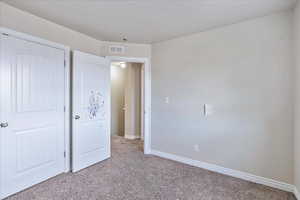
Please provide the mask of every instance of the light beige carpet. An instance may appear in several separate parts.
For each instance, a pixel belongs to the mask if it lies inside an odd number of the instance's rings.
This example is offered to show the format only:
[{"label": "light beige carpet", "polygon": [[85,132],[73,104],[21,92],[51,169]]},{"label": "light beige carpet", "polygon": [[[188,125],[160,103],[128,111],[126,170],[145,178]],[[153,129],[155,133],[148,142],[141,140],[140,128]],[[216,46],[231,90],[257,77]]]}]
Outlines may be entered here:
[{"label": "light beige carpet", "polygon": [[292,194],[260,185],[215,173],[205,170],[164,159],[153,156],[145,156],[142,152],[142,144],[139,140],[132,141],[124,139],[120,137],[113,137],[112,142],[112,158],[110,159],[74,174],[70,173],[60,175],[13,196],[7,199],[14,200],[97,200],[295,200]]}]

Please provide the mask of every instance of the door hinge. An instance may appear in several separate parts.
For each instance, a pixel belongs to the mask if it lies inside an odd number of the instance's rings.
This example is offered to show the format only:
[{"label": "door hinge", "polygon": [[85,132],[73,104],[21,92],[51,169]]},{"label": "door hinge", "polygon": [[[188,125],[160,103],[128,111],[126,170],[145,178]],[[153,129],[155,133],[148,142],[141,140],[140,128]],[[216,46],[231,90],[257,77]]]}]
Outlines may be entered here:
[{"label": "door hinge", "polygon": [[66,158],[66,152],[64,150],[64,158]]},{"label": "door hinge", "polygon": [[64,106],[64,112],[66,112],[66,106]]},{"label": "door hinge", "polygon": [[64,60],[64,67],[66,67],[66,60]]}]

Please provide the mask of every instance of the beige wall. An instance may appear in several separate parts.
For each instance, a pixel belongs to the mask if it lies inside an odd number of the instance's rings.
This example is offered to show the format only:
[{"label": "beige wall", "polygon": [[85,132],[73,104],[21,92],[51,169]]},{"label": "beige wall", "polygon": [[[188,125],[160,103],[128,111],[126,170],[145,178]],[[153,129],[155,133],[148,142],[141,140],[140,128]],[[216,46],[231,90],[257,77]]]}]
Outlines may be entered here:
[{"label": "beige wall", "polygon": [[127,63],[126,74],[125,95],[125,106],[126,110],[125,113],[125,137],[130,139],[131,138],[140,138],[141,136],[141,68],[142,64],[136,63]]},{"label": "beige wall", "polygon": [[294,170],[295,178],[295,183],[296,187],[300,193],[300,34],[300,5],[298,2],[297,6],[294,11],[294,35],[295,65],[295,74],[296,78],[295,85],[296,85],[295,90],[295,111],[294,142],[295,150],[294,154],[295,164]]},{"label": "beige wall", "polygon": [[[292,33],[292,12],[282,12],[274,15],[256,19],[208,31],[155,44],[152,47],[152,148],[159,151],[178,155],[269,178],[293,184],[293,100],[293,74],[291,41]],[[213,106],[214,114],[205,118],[203,114],[203,104],[209,104]],[[199,145],[199,151],[195,150],[194,145]],[[165,102],[165,97],[169,97],[169,104]]]},{"label": "beige wall", "polygon": [[114,135],[124,136],[124,111],[123,109],[125,105],[125,87],[126,69],[123,69],[118,66],[111,66],[111,133]]},{"label": "beige wall", "polygon": [[[0,3],[0,25],[7,28],[12,29],[16,31],[27,33],[31,35],[36,36],[55,42],[63,44],[69,46],[74,50],[79,50],[85,52],[103,56],[109,55],[108,50],[108,45],[113,44],[121,44],[119,43],[114,43],[96,40],[88,36],[51,22],[33,15],[10,6],[4,3]],[[121,56],[134,57],[151,57],[151,45],[125,43],[126,53]]]}]

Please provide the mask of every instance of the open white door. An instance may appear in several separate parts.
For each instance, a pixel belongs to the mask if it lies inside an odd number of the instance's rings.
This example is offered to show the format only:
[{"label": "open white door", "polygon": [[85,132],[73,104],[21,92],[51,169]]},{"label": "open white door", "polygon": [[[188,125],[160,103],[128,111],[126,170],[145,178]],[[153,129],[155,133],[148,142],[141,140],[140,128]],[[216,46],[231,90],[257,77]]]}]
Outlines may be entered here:
[{"label": "open white door", "polygon": [[110,63],[108,59],[84,53],[78,51],[74,51],[73,56],[73,116],[72,125],[73,129],[72,140],[72,171],[75,172],[101,161],[110,157],[110,79]]}]

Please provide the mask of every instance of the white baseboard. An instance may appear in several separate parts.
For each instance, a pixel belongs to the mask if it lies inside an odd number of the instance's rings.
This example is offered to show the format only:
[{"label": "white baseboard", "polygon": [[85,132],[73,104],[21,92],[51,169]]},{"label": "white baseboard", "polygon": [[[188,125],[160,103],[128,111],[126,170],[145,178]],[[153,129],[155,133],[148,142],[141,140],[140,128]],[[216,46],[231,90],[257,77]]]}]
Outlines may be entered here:
[{"label": "white baseboard", "polygon": [[140,139],[140,136],[132,135],[125,135],[124,137],[127,139],[133,140],[136,139]]},{"label": "white baseboard", "polygon": [[259,184],[265,185],[271,187],[285,191],[295,193],[295,186],[290,184],[278,181],[271,179],[258,176],[248,173],[236,170],[226,168],[216,165],[203,162],[200,161],[187,158],[168,153],[161,152],[156,150],[151,150],[151,154],[164,158],[179,162],[193,166],[205,169],[211,171],[226,175],[241,179]]},{"label": "white baseboard", "polygon": [[294,189],[294,194],[297,199],[298,200],[300,200],[300,194],[296,186]]}]

